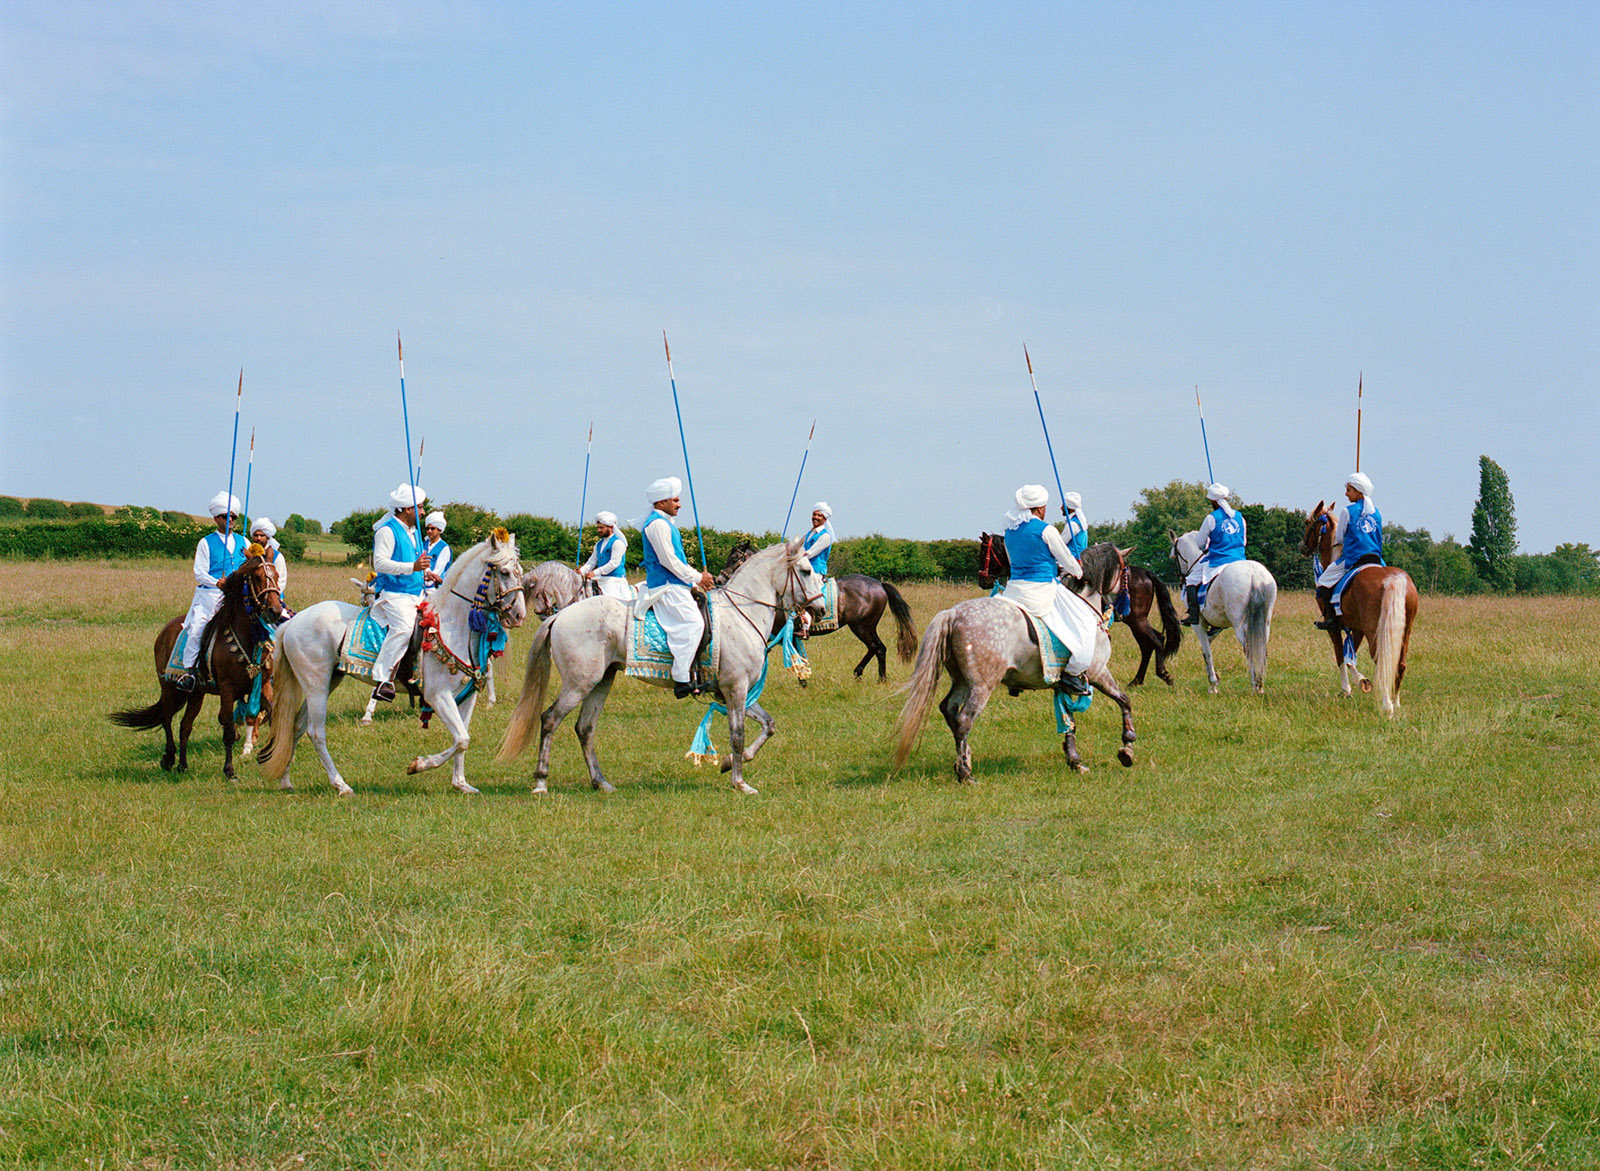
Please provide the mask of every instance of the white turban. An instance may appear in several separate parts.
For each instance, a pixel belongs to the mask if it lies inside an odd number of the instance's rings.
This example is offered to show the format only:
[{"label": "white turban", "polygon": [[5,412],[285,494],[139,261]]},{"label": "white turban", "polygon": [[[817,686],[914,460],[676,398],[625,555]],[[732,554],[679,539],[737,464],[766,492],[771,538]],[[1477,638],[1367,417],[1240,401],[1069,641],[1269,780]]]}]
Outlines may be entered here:
[{"label": "white turban", "polygon": [[224,491],[219,493],[211,499],[209,506],[210,516],[217,517],[226,514],[239,515],[242,511],[241,506],[237,498]]},{"label": "white turban", "polygon": [[826,501],[819,501],[813,507],[812,512],[822,514],[825,518],[831,518],[833,511]]},{"label": "white turban", "polygon": [[599,511],[594,518],[596,524],[614,528],[618,526],[618,520],[615,514],[609,511]]},{"label": "white turban", "polygon": [[1015,500],[1019,508],[1027,510],[1048,505],[1049,497],[1047,489],[1041,485],[1033,484],[1027,484],[1018,489],[1015,494]]},{"label": "white turban", "polygon": [[657,480],[650,484],[646,491],[647,501],[652,504],[662,500],[681,496],[682,482],[678,477],[668,476]]},{"label": "white turban", "polygon": [[250,527],[250,535],[254,536],[257,532],[265,532],[269,540],[276,535],[277,528],[269,517],[262,517],[255,520]]},{"label": "white turban", "polygon": [[1211,483],[1206,492],[1207,499],[1214,502],[1230,517],[1234,515],[1234,510],[1228,502],[1231,492],[1227,487],[1219,483]]},{"label": "white turban", "polygon": [[441,511],[436,510],[429,513],[425,519],[424,528],[431,527],[436,527],[442,534],[448,526],[444,515]]},{"label": "white turban", "polygon": [[390,501],[395,509],[407,509],[413,507],[419,507],[425,502],[427,495],[420,485],[416,486],[406,483],[399,486],[395,491],[390,494]]},{"label": "white turban", "polygon": [[1370,480],[1364,473],[1354,472],[1346,479],[1346,485],[1354,488],[1363,496],[1362,511],[1364,515],[1371,513],[1376,507],[1371,498],[1373,488]]},{"label": "white turban", "polygon": [[1076,492],[1067,492],[1064,497],[1064,502],[1067,508],[1073,511],[1081,511],[1082,503],[1081,495]]}]

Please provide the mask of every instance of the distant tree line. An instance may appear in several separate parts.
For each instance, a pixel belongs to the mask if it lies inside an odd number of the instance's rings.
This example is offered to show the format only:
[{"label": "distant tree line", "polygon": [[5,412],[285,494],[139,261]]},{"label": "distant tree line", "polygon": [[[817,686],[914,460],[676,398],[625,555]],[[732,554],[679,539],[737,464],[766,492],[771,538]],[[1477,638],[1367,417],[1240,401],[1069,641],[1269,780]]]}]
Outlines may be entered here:
[{"label": "distant tree line", "polygon": [[[1580,543],[1563,543],[1547,554],[1515,554],[1515,512],[1507,476],[1491,458],[1480,457],[1480,495],[1473,511],[1471,540],[1464,546],[1449,535],[1438,541],[1427,531],[1385,523],[1386,561],[1407,570],[1425,593],[1600,594],[1600,552]],[[122,506],[108,518],[100,505],[0,496],[0,557],[192,556],[196,541],[210,529],[203,518],[134,505]],[[829,566],[834,576],[857,572],[893,582],[932,580],[976,583],[978,539],[913,540],[873,534],[837,542]],[[1169,533],[1196,530],[1212,507],[1201,483],[1176,480],[1143,490],[1129,521],[1091,525],[1091,541],[1111,541],[1130,550],[1129,561],[1176,583]],[[503,526],[516,533],[525,566],[552,559],[577,565],[591,552],[596,534],[547,517],[518,513],[503,517],[468,502],[452,502],[439,506],[447,521],[446,538],[459,551],[485,538],[492,528]],[[1283,589],[1310,589],[1313,583],[1311,561],[1299,553],[1307,516],[1303,511],[1235,501],[1248,526],[1248,556],[1265,564]],[[778,541],[778,533],[705,528],[706,564],[717,573],[740,542],[762,547]],[[370,556],[373,525],[386,510],[355,511],[328,527],[351,551],[351,562]],[[293,512],[279,524],[278,540],[291,560],[305,556],[306,536],[322,534],[322,523]],[[699,541],[692,525],[680,529],[689,562],[701,564]],[[641,566],[637,534],[630,546],[629,569]]]}]

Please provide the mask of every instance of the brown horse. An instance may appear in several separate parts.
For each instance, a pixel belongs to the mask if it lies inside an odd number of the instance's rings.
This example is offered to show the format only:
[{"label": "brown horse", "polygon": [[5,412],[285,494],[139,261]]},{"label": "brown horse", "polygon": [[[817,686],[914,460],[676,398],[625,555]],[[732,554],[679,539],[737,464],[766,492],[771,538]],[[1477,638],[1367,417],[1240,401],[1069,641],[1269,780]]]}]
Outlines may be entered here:
[{"label": "brown horse", "polygon": [[[1125,623],[1141,652],[1141,661],[1137,672],[1128,682],[1127,686],[1143,685],[1150,661],[1154,658],[1157,677],[1172,687],[1173,680],[1166,668],[1166,660],[1177,652],[1181,645],[1183,629],[1167,587],[1156,575],[1143,568],[1129,565],[1125,568],[1123,592],[1119,597],[1116,608],[1117,618]],[[981,588],[990,589],[996,582],[1008,579],[1010,568],[1002,534],[983,532],[980,538],[978,580]],[[1162,625],[1159,635],[1149,620],[1152,607],[1156,609]],[[1122,598],[1127,599],[1127,611],[1123,613]]]},{"label": "brown horse", "polygon": [[[274,565],[259,554],[260,546],[252,546],[246,561],[221,582],[222,603],[202,634],[200,683],[187,695],[162,676],[182,627],[183,615],[169,621],[155,638],[154,659],[162,696],[144,709],[127,709],[111,713],[108,718],[120,726],[138,729],[165,728],[166,744],[160,763],[163,770],[187,771],[187,748],[191,731],[207,693],[218,695],[225,756],[223,773],[230,780],[234,779],[233,750],[236,737],[235,704],[249,695],[254,675],[260,670],[255,661],[257,647],[275,625],[291,616],[283,605]],[[179,708],[185,708],[176,745],[171,723]]]},{"label": "brown horse", "polygon": [[[1373,564],[1359,568],[1344,589],[1340,600],[1341,618],[1348,635],[1337,629],[1328,631],[1341,679],[1341,695],[1350,696],[1352,673],[1365,693],[1376,688],[1380,709],[1388,716],[1394,715],[1397,693],[1405,672],[1409,637],[1418,609],[1418,594],[1412,578],[1401,568]],[[1331,563],[1334,520],[1329,504],[1321,500],[1308,517],[1300,551],[1304,556],[1315,554],[1321,567]],[[1356,668],[1356,653],[1364,639],[1374,660],[1375,679],[1369,682]]]}]

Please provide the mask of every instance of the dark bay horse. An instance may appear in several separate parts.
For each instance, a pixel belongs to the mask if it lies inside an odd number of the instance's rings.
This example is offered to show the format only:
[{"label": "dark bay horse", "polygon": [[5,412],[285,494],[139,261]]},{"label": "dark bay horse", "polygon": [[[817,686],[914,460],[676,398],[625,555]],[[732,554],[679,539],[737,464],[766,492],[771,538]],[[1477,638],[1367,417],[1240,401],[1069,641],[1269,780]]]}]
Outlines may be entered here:
[{"label": "dark bay horse", "polygon": [[[1045,637],[1019,605],[997,596],[968,599],[934,616],[925,629],[905,703],[897,723],[894,768],[899,769],[907,760],[925,721],[942,673],[949,673],[952,686],[938,706],[954,736],[956,780],[970,784],[973,777],[969,737],[974,722],[996,690],[1005,686],[1014,696],[1024,690],[1053,689],[1056,680],[1043,674],[1039,638]],[[1125,552],[1107,542],[1088,548],[1081,560],[1084,575],[1072,588],[1098,615],[1107,600],[1120,591]],[[1136,741],[1130,702],[1109,671],[1111,640],[1103,623],[1096,629],[1092,662],[1084,677],[1119,707],[1122,719],[1122,743],[1117,755],[1124,767],[1133,764],[1132,744]],[[1074,723],[1069,718],[1062,745],[1068,764],[1078,772],[1087,772],[1077,748]]]},{"label": "dark bay horse", "polygon": [[[1128,604],[1126,615],[1118,605],[1118,620],[1124,622],[1142,653],[1138,671],[1128,682],[1128,686],[1143,685],[1150,662],[1154,657],[1156,676],[1171,687],[1174,681],[1166,668],[1166,660],[1176,654],[1182,644],[1183,628],[1167,586],[1153,573],[1141,567],[1129,565],[1124,570],[1124,591]],[[1002,534],[984,532],[980,541],[978,578],[980,586],[987,589],[1009,577],[1009,561]],[[1161,622],[1160,633],[1149,621],[1153,606]]]},{"label": "dark bay horse", "polygon": [[[836,585],[838,629],[849,628],[866,648],[866,653],[854,668],[854,676],[860,678],[868,664],[876,657],[880,683],[886,680],[887,647],[878,634],[878,627],[886,610],[894,617],[897,627],[896,654],[902,662],[911,662],[917,653],[918,637],[909,605],[893,585],[864,574],[846,574],[833,579]],[[747,542],[741,542],[730,553],[722,581],[756,550]],[[790,618],[780,614],[772,633],[776,634]],[[807,637],[814,638],[829,634],[834,630],[818,631],[813,629]]]},{"label": "dark bay horse", "polygon": [[[1398,689],[1404,676],[1411,629],[1418,610],[1418,594],[1413,580],[1402,568],[1372,564],[1359,568],[1345,587],[1340,599],[1342,624],[1349,633],[1348,644],[1339,628],[1328,631],[1341,680],[1341,695],[1350,696],[1352,674],[1365,692],[1376,686],[1379,706],[1385,715],[1394,715]],[[1321,500],[1307,519],[1300,551],[1305,556],[1316,555],[1322,568],[1331,563],[1334,520],[1329,504]],[[1371,683],[1356,670],[1356,653],[1364,639],[1374,660],[1375,678]]]},{"label": "dark bay horse", "polygon": [[[218,695],[225,756],[223,773],[230,780],[234,780],[235,704],[248,696],[257,670],[256,649],[273,627],[290,616],[283,603],[274,565],[260,555],[260,546],[251,545],[248,559],[221,582],[222,603],[202,634],[201,681],[188,695],[162,677],[185,619],[180,615],[165,625],[155,640],[154,657],[161,694],[157,701],[144,709],[127,709],[111,713],[108,718],[120,726],[138,729],[165,728],[166,744],[160,763],[163,770],[187,771],[187,747],[192,728],[207,693]],[[176,745],[171,723],[179,708],[185,708]]]}]

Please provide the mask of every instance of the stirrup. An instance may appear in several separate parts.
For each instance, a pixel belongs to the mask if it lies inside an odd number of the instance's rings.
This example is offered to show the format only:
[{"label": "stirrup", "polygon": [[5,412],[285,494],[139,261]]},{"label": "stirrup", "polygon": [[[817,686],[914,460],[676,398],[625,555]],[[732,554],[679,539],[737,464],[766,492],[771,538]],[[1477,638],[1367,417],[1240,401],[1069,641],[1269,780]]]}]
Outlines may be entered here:
[{"label": "stirrup", "polygon": [[197,672],[191,669],[183,672],[172,680],[175,689],[183,693],[192,693],[196,688],[198,681]]},{"label": "stirrup", "polygon": [[1317,629],[1327,631],[1335,631],[1341,628],[1342,622],[1337,617],[1330,617],[1316,621],[1313,626]]},{"label": "stirrup", "polygon": [[682,682],[674,681],[674,698],[681,699],[701,695],[701,689],[691,682]]},{"label": "stirrup", "polygon": [[1092,688],[1087,682],[1083,674],[1070,674],[1063,671],[1053,690],[1070,695],[1082,696],[1092,694]]},{"label": "stirrup", "polygon": [[375,686],[372,692],[371,698],[383,702],[390,702],[394,700],[396,692],[393,683],[385,681]]}]

